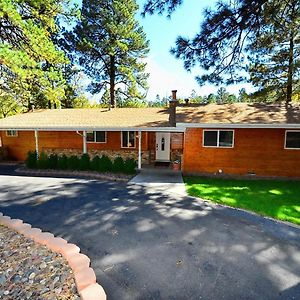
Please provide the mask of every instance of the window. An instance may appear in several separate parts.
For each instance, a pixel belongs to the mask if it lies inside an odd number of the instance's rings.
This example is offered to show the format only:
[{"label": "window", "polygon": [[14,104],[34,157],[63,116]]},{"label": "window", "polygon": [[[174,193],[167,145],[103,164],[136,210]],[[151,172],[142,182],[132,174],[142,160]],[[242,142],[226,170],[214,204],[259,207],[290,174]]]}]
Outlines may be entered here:
[{"label": "window", "polygon": [[7,136],[10,137],[17,137],[18,135],[18,131],[14,130],[7,130],[6,133]]},{"label": "window", "polygon": [[135,132],[133,131],[122,131],[122,133],[121,138],[122,136],[121,143],[121,147],[124,148],[135,148]]},{"label": "window", "polygon": [[286,149],[300,149],[300,131],[286,131],[285,146]]},{"label": "window", "polygon": [[92,132],[87,132],[86,138],[87,142],[96,143],[106,143],[106,131],[90,131]]},{"label": "window", "polygon": [[233,147],[233,143],[234,131],[232,130],[204,130],[203,133],[203,146],[206,147],[218,147],[231,148]]}]

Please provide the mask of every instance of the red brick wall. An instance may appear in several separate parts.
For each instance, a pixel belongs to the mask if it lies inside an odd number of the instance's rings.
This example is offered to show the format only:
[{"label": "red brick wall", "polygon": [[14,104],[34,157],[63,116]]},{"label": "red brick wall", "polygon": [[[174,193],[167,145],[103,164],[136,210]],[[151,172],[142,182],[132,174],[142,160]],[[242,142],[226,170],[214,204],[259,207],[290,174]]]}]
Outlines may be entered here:
[{"label": "red brick wall", "polygon": [[26,159],[27,154],[30,150],[34,151],[35,149],[35,141],[34,132],[32,131],[19,131],[17,137],[10,137],[6,136],[6,132],[2,130],[1,134],[2,144],[3,146],[7,146],[8,150],[8,159],[13,160],[18,160],[22,161]]},{"label": "red brick wall", "polygon": [[[39,147],[39,151],[50,149],[76,149],[83,150],[83,138],[75,132],[61,131],[41,131],[38,133]],[[26,159],[28,151],[35,151],[35,139],[33,131],[18,131],[18,137],[7,137],[5,131],[0,131],[3,146],[7,146],[8,148],[9,159],[23,161]],[[87,150],[122,150],[121,145],[121,132],[107,132],[107,143],[87,143]],[[142,150],[148,150],[148,132],[142,132]],[[136,146],[133,150],[138,150],[138,139],[136,139]]]},{"label": "red brick wall", "polygon": [[235,129],[234,138],[234,148],[208,148],[202,147],[202,141],[203,129],[187,129],[185,138],[184,149],[184,154],[183,171],[186,173],[214,173],[221,169],[224,173],[233,174],[246,174],[249,172],[254,172],[258,175],[265,176],[300,176],[300,150],[290,150],[284,149],[285,129]]}]

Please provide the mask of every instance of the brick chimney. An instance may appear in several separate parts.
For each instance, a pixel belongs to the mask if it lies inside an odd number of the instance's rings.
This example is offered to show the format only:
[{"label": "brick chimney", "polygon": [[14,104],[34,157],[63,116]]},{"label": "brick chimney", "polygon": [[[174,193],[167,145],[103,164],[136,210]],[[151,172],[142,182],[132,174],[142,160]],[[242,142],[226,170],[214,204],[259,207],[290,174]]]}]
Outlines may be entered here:
[{"label": "brick chimney", "polygon": [[176,107],[178,103],[177,97],[176,96],[177,90],[172,90],[172,100],[169,101],[169,122],[171,127],[176,127]]}]

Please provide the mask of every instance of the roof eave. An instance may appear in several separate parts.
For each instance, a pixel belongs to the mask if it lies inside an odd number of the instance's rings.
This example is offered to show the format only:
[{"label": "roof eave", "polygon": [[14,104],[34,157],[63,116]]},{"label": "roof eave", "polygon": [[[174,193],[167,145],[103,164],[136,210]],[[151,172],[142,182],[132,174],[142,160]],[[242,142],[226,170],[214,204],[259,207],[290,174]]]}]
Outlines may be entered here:
[{"label": "roof eave", "polygon": [[43,126],[31,127],[13,126],[15,127],[7,126],[0,126],[0,130],[6,130],[29,131],[36,131],[34,130],[41,131],[128,131],[155,132],[159,131],[160,132],[184,132],[186,128],[170,127],[110,127],[88,126],[79,126],[73,127],[51,126]]},{"label": "roof eave", "polygon": [[298,129],[300,128],[300,124],[288,123],[284,124],[284,123],[236,123],[177,123],[177,127],[180,128],[247,128],[276,129],[274,128],[283,129]]}]

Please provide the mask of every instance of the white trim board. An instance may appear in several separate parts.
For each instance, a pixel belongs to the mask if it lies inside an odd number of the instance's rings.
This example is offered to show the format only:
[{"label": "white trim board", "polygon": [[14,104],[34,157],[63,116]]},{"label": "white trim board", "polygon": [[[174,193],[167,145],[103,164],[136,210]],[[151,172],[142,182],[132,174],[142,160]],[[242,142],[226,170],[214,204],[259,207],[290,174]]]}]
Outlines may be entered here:
[{"label": "white trim board", "polygon": [[27,131],[36,131],[34,130],[43,131],[133,131],[140,132],[138,131],[145,132],[185,132],[185,128],[171,127],[79,127],[26,127],[16,127],[0,126],[0,131],[8,130]]},{"label": "white trim board", "polygon": [[267,129],[300,129],[300,124],[284,124],[276,123],[272,124],[254,123],[177,123],[177,128],[207,128],[224,129],[247,128],[252,129],[250,128]]}]

